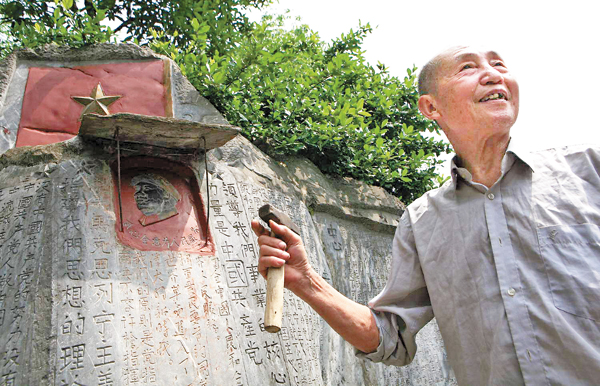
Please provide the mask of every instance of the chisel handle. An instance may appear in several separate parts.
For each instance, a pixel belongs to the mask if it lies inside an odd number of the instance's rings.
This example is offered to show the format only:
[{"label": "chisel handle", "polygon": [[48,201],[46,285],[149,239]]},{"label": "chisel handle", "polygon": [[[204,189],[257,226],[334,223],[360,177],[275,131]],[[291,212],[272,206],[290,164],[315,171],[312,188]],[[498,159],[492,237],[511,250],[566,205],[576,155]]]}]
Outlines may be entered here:
[{"label": "chisel handle", "polygon": [[[283,305],[284,283],[284,266],[280,267],[270,267],[267,272],[267,283],[266,304],[264,320],[264,324],[265,330],[271,333],[276,333],[280,331],[282,324]],[[259,210],[259,216],[267,225],[271,220],[279,224],[286,226],[294,232],[299,235],[300,231],[297,225],[287,215],[269,204],[265,204]],[[271,230],[270,237],[276,237],[275,233]]]},{"label": "chisel handle", "polygon": [[264,320],[264,324],[265,330],[271,333],[276,333],[280,331],[282,323],[283,305],[284,281],[285,266],[280,267],[270,267],[267,272],[267,283],[266,304]]}]

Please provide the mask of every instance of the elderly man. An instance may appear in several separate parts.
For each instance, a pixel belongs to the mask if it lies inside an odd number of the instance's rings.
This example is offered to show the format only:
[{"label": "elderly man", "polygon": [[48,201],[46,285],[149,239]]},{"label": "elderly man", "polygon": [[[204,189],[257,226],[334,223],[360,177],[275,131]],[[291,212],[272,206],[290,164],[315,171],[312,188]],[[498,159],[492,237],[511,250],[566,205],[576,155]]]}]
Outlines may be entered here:
[{"label": "elderly man", "polygon": [[505,63],[497,53],[465,47],[457,47],[444,52],[430,61],[421,71],[419,108],[425,116],[438,122],[457,152],[452,164],[452,179],[440,188],[429,192],[410,205],[401,218],[393,243],[391,272],[385,289],[365,307],[345,298],[323,280],[310,266],[300,238],[283,226],[269,224],[281,239],[271,238],[256,221],[252,227],[259,237],[260,253],[259,267],[264,276],[268,267],[286,265],[285,286],[309,304],[341,335],[359,350],[358,356],[390,364],[403,365],[412,361],[416,351],[415,335],[435,314],[458,382],[463,385],[554,385],[597,384],[600,379],[600,166],[600,151],[581,147],[530,153],[518,151],[510,141],[510,130],[518,115],[519,89]]}]

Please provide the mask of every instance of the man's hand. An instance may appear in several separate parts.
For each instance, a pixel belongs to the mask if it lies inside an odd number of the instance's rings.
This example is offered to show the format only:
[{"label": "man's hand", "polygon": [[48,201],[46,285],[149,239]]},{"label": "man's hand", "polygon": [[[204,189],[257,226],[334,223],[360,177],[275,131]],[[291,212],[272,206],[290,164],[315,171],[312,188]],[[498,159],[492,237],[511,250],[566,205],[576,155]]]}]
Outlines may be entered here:
[{"label": "man's hand", "polygon": [[271,229],[279,238],[271,237],[269,233],[257,220],[252,220],[252,227],[257,236],[260,249],[259,256],[259,270],[262,276],[266,278],[267,268],[285,266],[284,286],[307,303],[324,318],[327,323],[346,340],[358,349],[367,353],[375,351],[379,343],[379,331],[374,318],[369,309],[343,296],[324,280],[311,266],[308,260],[306,251],[300,237],[288,228],[271,221],[269,225]]},{"label": "man's hand", "polygon": [[259,272],[266,280],[267,270],[270,267],[282,267],[285,263],[285,271],[284,286],[299,295],[295,290],[307,284],[312,270],[301,237],[288,228],[272,221],[268,224],[278,238],[271,237],[269,231],[263,227],[257,219],[252,221],[252,229],[258,238],[259,250]]}]

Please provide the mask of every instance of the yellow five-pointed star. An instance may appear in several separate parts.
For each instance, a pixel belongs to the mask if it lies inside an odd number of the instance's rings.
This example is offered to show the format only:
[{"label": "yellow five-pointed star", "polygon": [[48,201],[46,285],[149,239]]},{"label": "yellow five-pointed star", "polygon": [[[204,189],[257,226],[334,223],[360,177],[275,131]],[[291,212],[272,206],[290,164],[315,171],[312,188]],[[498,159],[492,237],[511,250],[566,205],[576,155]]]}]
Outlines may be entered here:
[{"label": "yellow five-pointed star", "polygon": [[109,115],[108,106],[120,98],[122,96],[105,96],[100,83],[93,89],[90,97],[74,96],[70,97],[77,102],[85,106],[85,107],[80,117],[80,121],[85,114],[94,113],[101,115]]}]

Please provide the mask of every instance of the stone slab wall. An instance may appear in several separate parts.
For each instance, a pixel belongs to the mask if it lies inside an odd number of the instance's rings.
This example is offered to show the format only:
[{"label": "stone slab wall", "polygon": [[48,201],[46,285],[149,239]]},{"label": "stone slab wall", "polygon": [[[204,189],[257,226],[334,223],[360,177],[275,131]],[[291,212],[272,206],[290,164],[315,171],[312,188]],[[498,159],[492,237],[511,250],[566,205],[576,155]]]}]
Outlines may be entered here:
[{"label": "stone slab wall", "polygon": [[[23,51],[8,57],[0,68],[0,296],[0,385],[455,385],[448,366],[437,327],[433,321],[418,334],[419,351],[413,363],[405,368],[389,367],[356,359],[353,349],[336,334],[308,306],[286,290],[282,331],[274,335],[264,331],[265,282],[257,272],[257,243],[249,225],[261,205],[268,202],[286,212],[299,226],[312,263],[319,273],[346,296],[364,304],[384,287],[390,260],[392,235],[404,208],[400,202],[379,189],[348,179],[333,180],[321,174],[315,166],[303,159],[272,160],[241,136],[207,153],[206,162],[203,152],[183,153],[176,150],[122,143],[120,150],[123,157],[150,157],[183,165],[193,173],[181,178],[196,179],[214,253],[197,254],[174,251],[142,251],[120,244],[115,171],[116,154],[114,142],[79,138],[43,146],[14,148],[28,68],[39,65],[54,66],[154,59],[161,57],[133,45],[100,46],[74,51],[50,46],[38,52]],[[172,65],[172,97],[174,117],[200,122],[228,124]]]},{"label": "stone slab wall", "polygon": [[[263,203],[269,202],[285,211],[299,225],[314,267],[345,295],[363,303],[380,291],[385,282],[394,224],[382,224],[354,214],[352,206],[334,207],[322,202],[342,202],[350,195],[340,190],[331,190],[331,182],[303,160],[290,160],[287,164],[271,160],[239,136],[222,148],[209,152],[208,190],[200,192],[210,207],[209,223],[216,250],[212,256],[166,251],[137,251],[117,242],[113,175],[109,166],[115,154],[79,139],[53,145],[13,149],[0,158],[0,250],[2,258],[0,292],[3,313],[0,322],[0,343],[3,359],[0,377],[5,384],[96,384],[253,385],[257,384],[322,385],[453,384],[446,371],[441,339],[434,323],[429,325],[419,335],[420,350],[414,363],[405,368],[393,368],[356,359],[352,348],[323,323],[315,312],[286,290],[282,332],[269,335],[261,328],[265,302],[265,281],[257,275],[257,245],[249,223]],[[361,189],[372,190],[361,196],[372,201],[354,202],[356,210],[370,212],[383,192],[359,184]],[[207,185],[201,158],[176,159],[191,165],[202,187]],[[357,191],[356,182],[345,181],[347,191]],[[381,214],[387,220],[399,215],[398,211]],[[306,175],[302,181],[293,176],[300,168]],[[390,197],[386,207],[402,207]],[[321,187],[317,190],[303,184],[304,180]]]}]

